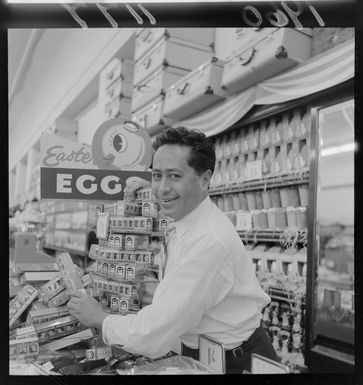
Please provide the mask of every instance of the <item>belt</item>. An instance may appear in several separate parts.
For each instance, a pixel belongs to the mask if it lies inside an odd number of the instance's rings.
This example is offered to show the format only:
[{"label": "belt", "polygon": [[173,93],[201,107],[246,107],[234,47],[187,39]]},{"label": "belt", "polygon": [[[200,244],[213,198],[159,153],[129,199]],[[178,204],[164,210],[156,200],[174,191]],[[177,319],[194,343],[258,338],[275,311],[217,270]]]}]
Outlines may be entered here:
[{"label": "belt", "polygon": [[[241,356],[251,351],[255,341],[255,339],[260,332],[261,334],[261,328],[263,332],[263,327],[259,326],[246,341],[242,342],[242,344],[241,345],[229,350],[225,350],[225,356],[226,360],[230,360]],[[199,354],[199,349],[194,349],[190,348],[183,344],[187,349],[186,350],[191,353],[195,356]]]},{"label": "belt", "polygon": [[242,342],[243,343],[239,346],[235,348],[228,350],[225,351],[226,359],[230,359],[239,357],[246,353],[250,352],[254,344],[256,336],[260,333],[263,328],[262,326],[259,326],[246,341]]}]

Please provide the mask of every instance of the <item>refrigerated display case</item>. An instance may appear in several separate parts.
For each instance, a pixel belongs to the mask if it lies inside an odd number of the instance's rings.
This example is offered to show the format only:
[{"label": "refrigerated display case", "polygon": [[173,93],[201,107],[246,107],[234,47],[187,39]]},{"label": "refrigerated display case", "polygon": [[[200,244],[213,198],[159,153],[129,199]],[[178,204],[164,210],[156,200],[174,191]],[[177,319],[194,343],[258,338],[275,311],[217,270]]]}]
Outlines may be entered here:
[{"label": "refrigerated display case", "polygon": [[312,108],[312,153],[310,173],[310,190],[308,234],[307,308],[307,321],[306,362],[311,372],[353,372],[355,365],[354,349],[355,345],[354,336],[354,201],[354,153],[355,149],[354,126],[354,98],[345,98],[332,104]]}]

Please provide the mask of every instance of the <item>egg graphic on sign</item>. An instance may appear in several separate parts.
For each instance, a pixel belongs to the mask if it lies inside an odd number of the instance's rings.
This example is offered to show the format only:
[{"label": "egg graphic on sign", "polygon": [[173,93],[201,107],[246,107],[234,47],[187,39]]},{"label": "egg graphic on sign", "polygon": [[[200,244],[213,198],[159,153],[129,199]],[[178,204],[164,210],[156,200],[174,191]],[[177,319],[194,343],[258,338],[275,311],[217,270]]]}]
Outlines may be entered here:
[{"label": "egg graphic on sign", "polygon": [[151,139],[147,132],[143,127],[132,121],[125,120],[119,117],[104,122],[96,131],[93,137],[92,146],[92,154],[97,165],[100,169],[113,170],[125,170],[144,171],[148,169],[151,163],[151,157],[152,153],[151,146]]}]

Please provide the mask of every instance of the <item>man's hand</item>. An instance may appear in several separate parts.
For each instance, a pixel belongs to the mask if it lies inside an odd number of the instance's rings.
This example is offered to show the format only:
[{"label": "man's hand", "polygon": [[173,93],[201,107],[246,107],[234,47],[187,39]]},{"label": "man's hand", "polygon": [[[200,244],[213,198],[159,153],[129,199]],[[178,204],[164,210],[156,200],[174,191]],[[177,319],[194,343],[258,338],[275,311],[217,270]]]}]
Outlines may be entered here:
[{"label": "man's hand", "polygon": [[150,187],[150,182],[147,181],[138,177],[131,177],[126,180],[126,185],[124,190],[125,196],[127,196],[128,201],[129,200],[135,200],[135,194],[137,190],[141,188]]},{"label": "man's hand", "polygon": [[69,291],[71,298],[67,304],[71,315],[75,316],[82,324],[88,327],[94,327],[102,329],[102,322],[109,314],[105,312],[100,304],[92,297],[84,294],[78,291]]}]

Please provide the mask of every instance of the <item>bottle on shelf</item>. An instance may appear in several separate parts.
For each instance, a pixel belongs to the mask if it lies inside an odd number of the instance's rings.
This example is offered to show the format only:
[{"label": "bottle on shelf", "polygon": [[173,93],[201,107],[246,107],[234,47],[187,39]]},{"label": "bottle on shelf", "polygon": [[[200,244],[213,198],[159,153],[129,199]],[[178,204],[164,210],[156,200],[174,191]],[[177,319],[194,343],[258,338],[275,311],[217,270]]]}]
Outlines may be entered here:
[{"label": "bottle on shelf", "polygon": [[271,145],[271,140],[268,129],[267,122],[266,120],[263,120],[260,125],[260,129],[259,127],[260,133],[260,144],[259,148],[262,149],[266,149],[270,147]]},{"label": "bottle on shelf", "polygon": [[240,151],[239,140],[237,131],[232,131],[231,134],[230,138],[231,156],[235,157],[239,157],[240,153]]},{"label": "bottle on shelf", "polygon": [[249,151],[249,147],[248,145],[246,128],[243,128],[240,133],[239,138],[240,150],[240,154],[247,154]]},{"label": "bottle on shelf", "polygon": [[254,125],[250,125],[247,132],[247,136],[248,150],[251,152],[257,151],[259,146],[259,131]]},{"label": "bottle on shelf", "polygon": [[310,136],[311,124],[311,119],[310,112],[308,111],[306,111],[303,116],[302,118],[301,118],[296,130],[296,135],[297,139],[304,139],[309,137]]}]

